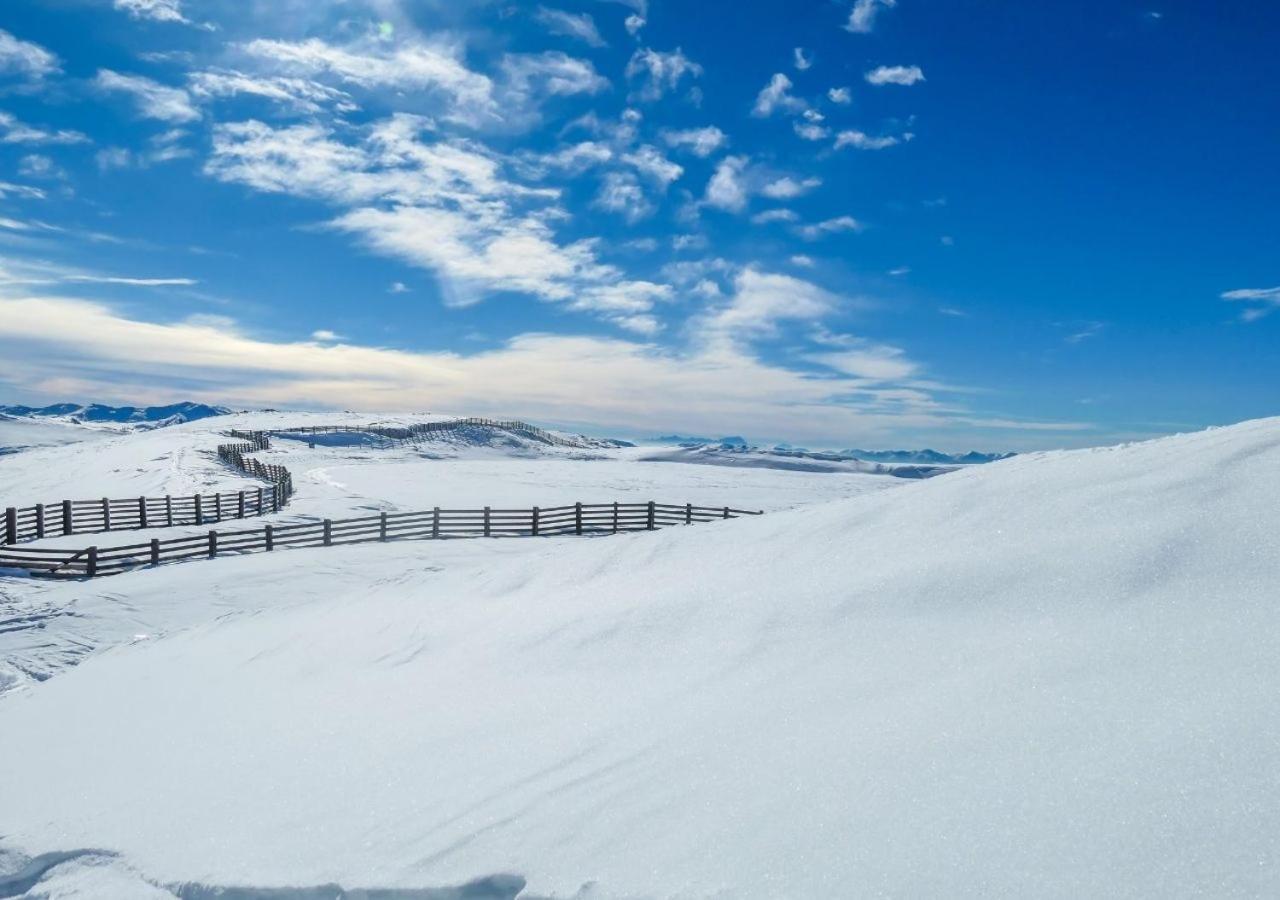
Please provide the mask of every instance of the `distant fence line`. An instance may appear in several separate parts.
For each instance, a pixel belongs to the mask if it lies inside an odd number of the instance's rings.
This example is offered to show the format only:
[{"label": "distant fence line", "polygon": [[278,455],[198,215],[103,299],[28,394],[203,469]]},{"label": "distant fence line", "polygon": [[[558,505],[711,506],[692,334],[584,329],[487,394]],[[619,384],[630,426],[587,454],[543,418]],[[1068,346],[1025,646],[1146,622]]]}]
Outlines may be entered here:
[{"label": "distant fence line", "polygon": [[550,444],[564,446],[576,446],[573,442],[531,424],[516,420],[496,420],[479,417],[469,417],[457,419],[397,426],[365,425],[302,426],[288,428],[278,428],[262,431],[230,431],[230,436],[248,439],[261,435],[274,435],[348,433],[370,434],[391,441],[411,441],[423,436],[471,427],[495,428],[522,435]]},{"label": "distant fence line", "polygon": [[258,431],[229,430],[228,434],[240,442],[219,445],[216,453],[225,463],[270,483],[257,489],[192,496],[63,501],[54,504],[7,508],[0,538],[0,568],[18,568],[34,575],[58,577],[99,577],[164,563],[298,547],[330,546],[398,540],[612,534],[763,514],[759,511],[654,502],[590,504],[522,509],[446,509],[377,515],[230,531],[211,530],[204,534],[124,545],[66,550],[12,546],[21,542],[63,535],[195,525],[280,512],[294,492],[291,473],[283,466],[263,463],[249,455],[270,448],[270,435],[341,433],[369,433],[390,441],[412,440],[418,436],[470,427],[497,428],[566,447],[575,444],[525,422],[467,418],[402,426],[306,426]]},{"label": "distant fence line", "polygon": [[21,542],[66,535],[205,524],[278,512],[287,504],[294,491],[291,475],[283,466],[264,464],[247,456],[251,452],[270,448],[269,439],[263,435],[243,443],[221,445],[217,449],[219,458],[249,475],[266,480],[270,484],[256,489],[185,496],[141,497],[120,499],[64,500],[49,504],[6,508],[0,534],[0,545],[13,545]]},{"label": "distant fence line", "polygon": [[574,504],[569,506],[522,509],[434,509],[420,512],[388,513],[359,517],[222,532],[211,530],[206,534],[120,546],[59,550],[18,547],[0,548],[0,567],[21,568],[33,574],[57,577],[99,577],[170,562],[272,551],[292,547],[324,547],[385,541],[487,537],[492,538],[614,534],[762,514],[758,512],[724,507],[663,504],[652,501],[641,503]]}]

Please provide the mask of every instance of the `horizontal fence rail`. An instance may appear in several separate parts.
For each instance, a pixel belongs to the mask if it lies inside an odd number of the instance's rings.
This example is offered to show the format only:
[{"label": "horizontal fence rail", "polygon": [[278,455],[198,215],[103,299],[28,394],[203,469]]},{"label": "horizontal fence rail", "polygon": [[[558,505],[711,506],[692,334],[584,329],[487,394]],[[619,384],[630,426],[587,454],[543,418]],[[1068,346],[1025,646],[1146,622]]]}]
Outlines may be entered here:
[{"label": "horizontal fence rail", "polygon": [[278,512],[286,505],[294,492],[291,475],[283,466],[263,464],[247,455],[270,447],[268,436],[259,434],[241,443],[220,445],[216,450],[220,459],[247,474],[268,481],[268,485],[255,489],[186,496],[140,497],[119,499],[66,500],[24,507],[7,507],[0,525],[0,547],[23,542],[75,534],[199,525]]},{"label": "horizontal fence rail", "polygon": [[566,506],[519,509],[440,509],[400,513],[382,513],[359,517],[229,531],[210,530],[206,533],[165,540],[156,539],[127,545],[65,550],[0,546],[0,568],[15,568],[46,577],[99,577],[164,563],[279,550],[294,547],[326,547],[375,542],[486,537],[492,538],[614,534],[758,515],[760,511],[651,502],[637,503],[574,504]]}]

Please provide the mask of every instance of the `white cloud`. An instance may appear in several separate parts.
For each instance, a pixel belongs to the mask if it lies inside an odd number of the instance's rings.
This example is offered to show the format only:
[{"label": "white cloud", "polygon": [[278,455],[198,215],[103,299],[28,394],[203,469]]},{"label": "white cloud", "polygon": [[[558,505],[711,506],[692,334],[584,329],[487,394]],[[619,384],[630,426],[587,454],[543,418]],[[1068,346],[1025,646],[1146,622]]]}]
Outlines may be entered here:
[{"label": "white cloud", "polygon": [[94,82],[99,89],[110,92],[121,92],[131,95],[137,105],[139,114],[145,117],[170,122],[188,122],[200,119],[202,114],[192,105],[190,95],[184,90],[163,85],[147,77],[126,75],[107,69],[100,69]]},{"label": "white cloud", "polygon": [[804,268],[812,268],[815,264],[813,258],[807,255],[799,254],[790,256],[790,262],[794,265]]},{"label": "white cloud", "polygon": [[558,51],[550,51],[538,54],[508,54],[500,64],[505,80],[500,91],[504,108],[524,111],[534,106],[543,96],[566,96],[578,94],[594,94],[608,89],[610,85],[607,79],[597,73],[591,62],[573,57]]},{"label": "white cloud", "polygon": [[18,173],[24,177],[54,179],[66,178],[66,174],[50,157],[40,154],[27,154],[19,160]]},{"label": "white cloud", "polygon": [[687,148],[697,157],[706,158],[727,144],[727,135],[714,125],[706,127],[664,131],[662,137],[669,146],[677,148]]},{"label": "white cloud", "polygon": [[592,205],[597,208],[623,215],[628,222],[634,223],[652,214],[654,210],[653,205],[648,199],[636,176],[629,172],[610,172],[605,175]]},{"label": "white cloud", "polygon": [[731,212],[739,212],[747,206],[748,192],[742,178],[748,161],[746,156],[729,156],[721,160],[708,183],[705,193],[704,202],[708,205]]},{"label": "white cloud", "polygon": [[684,55],[681,48],[668,52],[660,52],[646,47],[635,52],[628,63],[625,72],[628,79],[641,78],[643,82],[637,94],[639,99],[649,101],[658,100],[668,92],[677,90],[686,75],[695,78],[702,74],[702,67]]},{"label": "white cloud", "polygon": [[856,129],[839,131],[835,143],[836,150],[847,147],[863,150],[880,150],[895,146],[911,138],[907,135],[902,138],[894,136],[870,136]]},{"label": "white cloud", "polygon": [[867,72],[864,77],[869,84],[880,86],[890,84],[908,86],[926,80],[922,70],[919,66],[880,66]]},{"label": "white cloud", "polygon": [[395,281],[388,287],[387,292],[393,294],[398,294],[410,292],[410,288],[402,282],[398,281]]},{"label": "white cloud", "polygon": [[588,13],[574,14],[563,10],[539,6],[535,16],[536,20],[546,28],[551,34],[570,37],[580,40],[593,47],[602,47],[607,45],[597,28],[593,17]]},{"label": "white cloud", "polygon": [[113,4],[115,9],[127,12],[132,17],[163,22],[190,23],[181,10],[180,0],[114,0]]},{"label": "white cloud", "polygon": [[50,131],[27,125],[9,113],[0,111],[0,143],[59,144],[77,144],[90,142],[88,137],[79,131],[65,130]]},{"label": "white cloud", "polygon": [[802,47],[795,47],[793,51],[793,64],[797,70],[804,71],[812,67],[813,63],[813,57],[807,53]]},{"label": "white cloud", "polygon": [[331,330],[325,329],[319,329],[311,332],[311,338],[316,341],[323,342],[333,342],[343,340],[343,336]]},{"label": "white cloud", "polygon": [[[318,406],[324,408],[451,408],[479,414],[503,414],[515,409],[528,418],[606,428],[748,431],[810,442],[844,439],[851,433],[876,438],[906,427],[949,431],[976,427],[984,420],[940,410],[927,395],[914,394],[887,406],[889,395],[860,379],[839,375],[820,377],[762,361],[741,346],[740,337],[768,334],[783,321],[807,321],[840,303],[839,299],[802,280],[748,271],[738,277],[734,296],[712,321],[729,340],[713,340],[686,352],[664,350],[644,340],[523,334],[495,349],[468,355],[451,352],[413,352],[321,341],[274,342],[247,335],[233,322],[216,318],[163,323],[128,318],[105,306],[74,299],[26,296],[0,297],[0,350],[10,359],[40,364],[8,366],[0,375],[9,385],[35,393],[50,380],[87,387],[108,379],[121,391],[151,396],[157,383],[185,382],[196,398],[253,406]],[[1007,422],[1004,428],[1037,428],[1037,423]],[[1079,428],[1071,423],[1051,423],[1053,429]]]},{"label": "white cloud", "polygon": [[910,267],[904,266],[900,266],[888,270],[887,274],[897,277],[909,274],[911,270]]},{"label": "white cloud", "polygon": [[199,283],[196,279],[184,278],[144,278],[86,275],[66,275],[63,280],[69,282],[106,284],[128,286],[148,287],[193,286]]},{"label": "white cloud", "polygon": [[635,37],[643,27],[647,24],[647,20],[638,14],[633,14],[626,17],[624,21],[624,26],[630,36]]},{"label": "white cloud", "polygon": [[314,114],[331,105],[340,112],[351,112],[357,108],[349,94],[309,79],[284,76],[257,76],[233,70],[212,70],[192,73],[189,77],[190,90],[193,95],[202,98],[220,98],[247,94],[274,101],[296,112]]},{"label": "white cloud", "polygon": [[12,194],[12,195],[26,199],[35,199],[37,200],[46,199],[47,195],[43,190],[32,186],[16,184],[11,182],[0,181],[0,199],[5,198]]},{"label": "white cloud", "polygon": [[622,155],[621,161],[633,167],[664,191],[683,174],[684,168],[668,159],[654,147],[646,144],[629,153]]},{"label": "white cloud", "polygon": [[795,211],[789,209],[782,208],[768,210],[757,214],[751,217],[752,224],[767,224],[779,222],[786,222],[788,223],[797,221],[799,217]]},{"label": "white cloud", "polygon": [[792,114],[801,112],[806,108],[806,104],[789,93],[793,83],[784,73],[775,73],[765,87],[759,92],[752,110],[752,115],[756,117],[769,117],[777,110]]},{"label": "white cloud", "polygon": [[796,121],[793,125],[795,133],[804,140],[813,141],[820,141],[826,139],[830,133],[830,129],[825,126],[816,124],[811,122],[804,122]]},{"label": "white cloud", "polygon": [[809,282],[787,275],[762,272],[755,268],[749,267],[740,271],[734,281],[734,293],[727,303],[711,311],[698,324],[700,332],[710,341],[737,341],[773,336],[782,321],[816,322],[842,306],[841,298]]},{"label": "white cloud", "polygon": [[369,125],[361,141],[348,145],[317,124],[276,128],[254,121],[216,126],[207,173],[221,180],[242,183],[259,190],[318,198],[345,209],[329,225],[355,237],[371,250],[436,272],[448,302],[460,305],[479,301],[487,292],[514,291],[565,303],[587,288],[623,281],[618,271],[597,261],[592,240],[564,245],[556,241],[552,226],[563,214],[549,203],[557,192],[523,187],[504,178],[500,161],[482,147],[464,141],[420,141],[426,120],[402,114]]},{"label": "white cloud", "polygon": [[845,374],[876,382],[898,382],[911,378],[919,372],[920,366],[908,358],[902,348],[868,342],[858,342],[856,348],[812,355],[813,360]]},{"label": "white cloud", "polygon": [[789,176],[783,176],[767,183],[761,188],[760,193],[765,196],[774,199],[788,199],[800,196],[807,193],[820,186],[822,182],[820,178],[811,177],[798,180]]},{"label": "white cloud", "polygon": [[852,96],[849,87],[833,87],[828,90],[827,95],[831,102],[842,105],[849,105],[852,101]]},{"label": "white cloud", "polygon": [[851,216],[843,215],[805,226],[799,229],[801,236],[808,240],[815,240],[826,235],[844,232],[858,232],[863,230],[864,226]]},{"label": "white cloud", "polygon": [[1227,291],[1220,295],[1223,300],[1252,304],[1242,311],[1241,318],[1245,321],[1255,321],[1280,308],[1280,286],[1271,288],[1261,288],[1239,289]]},{"label": "white cloud", "polygon": [[128,149],[119,147],[108,147],[98,151],[95,155],[96,164],[101,171],[109,171],[113,169],[122,169],[127,168],[133,163],[133,155]]},{"label": "white cloud", "polygon": [[856,0],[852,9],[845,29],[855,33],[869,33],[873,30],[875,18],[881,9],[890,9],[896,6],[896,0]]},{"label": "white cloud", "polygon": [[385,88],[430,91],[442,97],[446,104],[442,116],[447,120],[473,126],[502,120],[502,112],[494,95],[494,83],[489,77],[472,71],[462,62],[460,49],[451,45],[411,42],[390,46],[366,42],[340,47],[315,38],[295,42],[261,39],[253,40],[243,47],[246,52],[288,72],[313,76],[326,75],[365,89]]},{"label": "white cloud", "polygon": [[32,79],[39,79],[60,71],[60,65],[57,56],[38,44],[22,40],[5,30],[0,28],[0,76],[13,74]]}]

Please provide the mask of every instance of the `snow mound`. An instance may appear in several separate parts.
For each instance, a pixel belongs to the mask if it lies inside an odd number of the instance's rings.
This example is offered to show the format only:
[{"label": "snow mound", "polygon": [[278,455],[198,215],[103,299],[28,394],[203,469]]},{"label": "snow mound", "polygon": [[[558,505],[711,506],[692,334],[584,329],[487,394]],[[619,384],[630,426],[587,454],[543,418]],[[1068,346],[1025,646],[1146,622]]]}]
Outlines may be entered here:
[{"label": "snow mound", "polygon": [[[0,830],[6,845],[30,855],[92,847],[118,854],[154,883],[280,886],[322,884],[442,887],[507,873],[526,880],[526,896],[775,898],[865,896],[1271,896],[1280,891],[1280,548],[1280,419],[1113,448],[1027,455],[864,496],[721,525],[567,543],[435,569],[430,545],[351,548],[352,565],[378,573],[357,588],[306,564],[327,558],[303,550],[272,559],[285,602],[109,652],[1,702],[0,769]],[[185,568],[190,596],[261,592],[261,558]],[[175,586],[137,572],[112,584],[131,599]]]}]

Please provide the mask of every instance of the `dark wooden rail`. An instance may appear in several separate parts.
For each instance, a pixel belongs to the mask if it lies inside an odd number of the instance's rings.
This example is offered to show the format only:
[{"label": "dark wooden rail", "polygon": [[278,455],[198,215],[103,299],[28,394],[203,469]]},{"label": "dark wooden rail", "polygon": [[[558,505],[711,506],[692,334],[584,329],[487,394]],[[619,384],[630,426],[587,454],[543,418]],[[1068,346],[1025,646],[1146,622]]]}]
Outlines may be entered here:
[{"label": "dark wooden rail", "polygon": [[269,439],[263,434],[241,443],[220,445],[216,450],[221,459],[249,475],[268,481],[268,485],[248,490],[197,495],[59,501],[25,507],[6,507],[0,529],[0,545],[10,545],[43,538],[76,534],[205,524],[278,512],[287,504],[294,491],[290,472],[282,466],[264,465],[247,454],[270,448]]},{"label": "dark wooden rail", "polygon": [[165,563],[258,552],[269,552],[292,547],[321,547],[398,540],[599,535],[692,524],[762,513],[725,507],[647,503],[604,503],[521,509],[446,509],[374,515],[231,531],[210,530],[206,533],[165,540],[158,539],[125,545],[67,550],[0,546],[0,568],[18,568],[35,575],[58,577],[98,577]]}]

